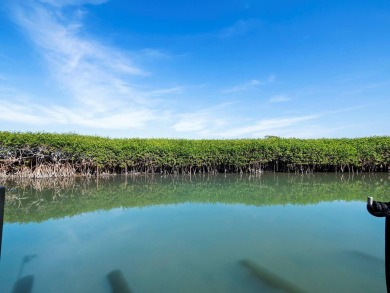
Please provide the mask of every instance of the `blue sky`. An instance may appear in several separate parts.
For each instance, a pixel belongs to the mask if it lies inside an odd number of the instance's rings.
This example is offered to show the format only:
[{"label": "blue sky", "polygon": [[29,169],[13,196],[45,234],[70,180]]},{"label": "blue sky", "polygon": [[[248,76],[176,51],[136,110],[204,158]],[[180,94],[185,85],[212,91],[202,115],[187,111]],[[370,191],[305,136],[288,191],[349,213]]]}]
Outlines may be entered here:
[{"label": "blue sky", "polygon": [[113,137],[224,138],[255,138],[270,135],[305,138],[338,137],[357,137],[379,135],[390,135],[390,4],[388,0],[355,1],[283,0],[178,1],[136,0],[2,0],[0,8],[0,130],[21,131],[72,132]]}]

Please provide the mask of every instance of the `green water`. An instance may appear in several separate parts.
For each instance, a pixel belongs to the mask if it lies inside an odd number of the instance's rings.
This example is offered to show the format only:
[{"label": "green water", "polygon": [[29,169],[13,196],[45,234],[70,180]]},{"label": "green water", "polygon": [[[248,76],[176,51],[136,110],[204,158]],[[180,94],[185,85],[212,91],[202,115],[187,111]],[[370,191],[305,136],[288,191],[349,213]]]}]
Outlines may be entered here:
[{"label": "green water", "polygon": [[184,176],[165,176],[111,177],[105,178],[20,181],[0,181],[7,189],[7,195],[2,252],[0,263],[0,292],[13,292],[15,281],[26,276],[33,276],[32,292],[112,292],[106,275],[113,270],[120,270],[133,293],[176,292],[290,292],[277,287],[281,281],[289,283],[288,288],[298,287],[301,292],[385,292],[384,265],[384,220],[369,215],[365,206],[366,197],[371,194],[375,199],[390,201],[390,178],[388,174],[324,174],[304,175],[266,173],[255,178],[248,175]]}]

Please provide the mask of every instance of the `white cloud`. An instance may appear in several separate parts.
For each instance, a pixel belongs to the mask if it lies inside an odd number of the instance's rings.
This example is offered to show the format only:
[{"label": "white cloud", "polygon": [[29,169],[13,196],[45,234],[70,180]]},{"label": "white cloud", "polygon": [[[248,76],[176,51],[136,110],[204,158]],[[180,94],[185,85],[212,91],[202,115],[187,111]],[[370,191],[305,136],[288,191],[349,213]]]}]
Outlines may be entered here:
[{"label": "white cloud", "polygon": [[177,86],[179,87],[175,87],[163,89],[154,90],[146,92],[143,93],[143,95],[148,97],[159,96],[170,94],[175,94],[175,95],[179,94],[183,94],[182,93],[184,89],[183,87]]},{"label": "white cloud", "polygon": [[0,74],[0,80],[5,81],[7,81],[9,79],[5,76]]},{"label": "white cloud", "polygon": [[272,74],[267,78],[267,83],[271,83],[275,82],[276,78],[276,76]]},{"label": "white cloud", "polygon": [[[14,103],[1,100],[0,99],[0,107],[7,110],[1,114],[1,120],[12,122],[19,122],[29,124],[38,125],[42,125],[47,124],[51,122],[49,118],[43,116],[41,112],[42,107],[34,107],[32,108],[21,105]],[[44,107],[43,110],[47,110]]]},{"label": "white cloud", "polygon": [[275,81],[275,77],[274,75],[270,75],[266,80],[253,79],[245,83],[230,87],[223,90],[222,89],[222,93],[234,93],[248,90],[256,88],[256,87],[266,85],[274,82]]},{"label": "white cloud", "polygon": [[[218,131],[221,127],[225,127],[228,123],[226,114],[228,107],[233,103],[224,103],[219,105],[205,109],[189,113],[186,113],[178,115],[178,122],[173,125],[172,127],[175,131],[180,132],[192,132],[205,137],[212,136],[214,132]],[[222,114],[225,113],[225,115]]]},{"label": "white cloud", "polygon": [[231,129],[226,131],[221,132],[216,135],[227,138],[234,137],[253,136],[257,136],[261,133],[266,132],[271,132],[271,135],[277,131],[288,128],[288,127],[299,124],[299,123],[309,121],[320,117],[316,115],[309,115],[307,116],[290,117],[271,119],[266,119],[258,121],[249,126],[245,126]]},{"label": "white cloud", "polygon": [[30,125],[53,125],[78,126],[90,128],[107,129],[119,129],[142,128],[145,123],[151,120],[158,120],[157,113],[151,109],[139,108],[130,109],[126,108],[122,109],[118,108],[103,112],[99,114],[89,111],[88,108],[71,108],[55,105],[46,105],[33,103],[21,93],[12,92],[13,99],[2,99],[6,96],[0,92],[0,108],[7,109],[0,115],[0,120],[18,123],[24,123]]},{"label": "white cloud", "polygon": [[253,79],[255,80],[252,80],[243,84],[234,86],[223,90],[222,93],[233,93],[243,91],[254,88],[264,83],[259,80]]},{"label": "white cloud", "polygon": [[258,21],[254,19],[251,19],[247,20],[239,20],[229,27],[227,27],[221,30],[219,34],[219,37],[224,38],[228,38],[245,35],[246,34],[256,29],[260,25],[259,21]]},{"label": "white cloud", "polygon": [[202,115],[194,114],[189,114],[187,115],[183,115],[179,122],[174,125],[173,129],[178,132],[198,132],[204,130],[209,122],[210,121],[203,120],[203,119]]},{"label": "white cloud", "polygon": [[[317,134],[324,133],[324,131],[319,131],[317,126],[313,125],[311,122],[321,117],[321,115],[317,114],[288,117],[283,117],[271,119],[262,119],[252,122],[251,119],[245,118],[238,114],[234,109],[235,103],[230,102],[218,105],[213,107],[192,112],[178,115],[179,120],[172,128],[177,132],[187,132],[191,136],[215,138],[229,138],[252,137],[263,137],[267,135],[292,136],[297,135],[297,137],[313,136],[315,133],[315,127],[317,127]],[[243,123],[244,121],[244,126],[236,126]],[[301,135],[298,134],[301,129]]]},{"label": "white cloud", "polygon": [[[67,5],[100,4],[105,1],[91,1],[72,0],[53,1],[49,0],[39,1],[35,0],[14,5],[15,20],[31,39],[45,59],[52,74],[67,99],[65,103],[54,98],[50,102],[44,104],[31,96],[16,91],[12,95],[0,91],[0,105],[8,110],[6,114],[0,116],[0,120],[40,125],[48,124],[71,125],[105,129],[117,129],[142,128],[147,122],[157,120],[164,115],[163,110],[156,110],[156,101],[150,97],[179,92],[179,87],[169,89],[141,91],[131,85],[131,78],[135,76],[144,76],[148,73],[134,65],[132,61],[122,52],[114,48],[104,45],[90,37],[86,37],[83,30],[82,15],[76,7],[72,13],[62,11],[61,7]],[[14,99],[15,95],[22,97],[18,100]],[[39,3],[44,2],[53,6],[43,5]]]},{"label": "white cloud", "polygon": [[291,98],[285,95],[277,95],[279,96],[275,96],[269,99],[269,102],[272,103],[278,103],[287,102],[291,100]]},{"label": "white cloud", "polygon": [[261,138],[269,135],[287,138],[314,138],[333,137],[336,129],[325,128],[317,125],[303,124],[305,125],[294,125],[289,127],[269,130],[267,131],[256,132],[251,135],[251,137]]},{"label": "white cloud", "polygon": [[39,2],[47,4],[58,7],[69,6],[79,6],[88,4],[95,5],[99,5],[107,2],[110,0],[39,0]]},{"label": "white cloud", "polygon": [[162,59],[169,58],[172,56],[160,50],[149,48],[145,48],[140,51],[140,54],[143,56],[149,56],[147,57]]},{"label": "white cloud", "polygon": [[217,118],[213,116],[211,110],[210,112],[206,111],[199,111],[201,112],[194,113],[180,114],[180,118],[178,122],[171,127],[178,132],[195,132],[201,135],[212,134],[212,131],[227,124],[226,120],[221,118]]}]

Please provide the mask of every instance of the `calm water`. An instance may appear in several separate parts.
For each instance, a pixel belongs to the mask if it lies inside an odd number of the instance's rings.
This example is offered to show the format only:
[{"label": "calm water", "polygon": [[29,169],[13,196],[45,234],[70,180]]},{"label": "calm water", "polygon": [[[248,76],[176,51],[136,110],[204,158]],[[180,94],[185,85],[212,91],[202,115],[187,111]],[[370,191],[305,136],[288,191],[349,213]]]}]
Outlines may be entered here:
[{"label": "calm water", "polygon": [[[365,205],[367,194],[377,199],[390,201],[390,178],[388,174],[353,175],[319,174],[307,176],[272,173],[253,178],[248,175],[184,176],[113,177],[96,179],[21,181],[0,181],[7,189],[7,196],[2,253],[0,264],[0,293],[13,292],[15,282],[26,276],[32,276],[34,293],[73,292],[112,292],[107,274],[114,270],[120,270],[133,293],[170,292],[344,292],[385,292],[384,265],[384,219],[375,218],[367,213]],[[284,282],[289,289],[276,288]]]}]

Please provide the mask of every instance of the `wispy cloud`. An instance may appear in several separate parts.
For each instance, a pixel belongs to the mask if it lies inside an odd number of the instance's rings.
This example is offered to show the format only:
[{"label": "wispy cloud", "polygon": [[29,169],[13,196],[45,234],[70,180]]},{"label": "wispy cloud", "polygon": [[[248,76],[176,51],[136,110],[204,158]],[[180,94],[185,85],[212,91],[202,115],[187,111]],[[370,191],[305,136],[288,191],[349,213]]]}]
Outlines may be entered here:
[{"label": "wispy cloud", "polygon": [[59,7],[68,6],[79,6],[87,4],[97,5],[102,4],[109,1],[110,0],[39,0],[39,2],[52,5],[53,6]]},{"label": "wispy cloud", "polygon": [[267,118],[255,120],[246,118],[241,115],[234,110],[235,103],[231,102],[218,105],[213,107],[179,115],[177,123],[172,127],[176,132],[187,133],[191,136],[200,137],[225,138],[236,138],[263,137],[266,135],[275,135],[291,137],[293,136],[300,137],[307,135],[310,137],[326,133],[322,130],[320,131],[319,126],[313,125],[313,121],[327,114],[317,114],[294,116],[287,116],[275,118]]},{"label": "wispy cloud", "polygon": [[4,91],[0,91],[0,108],[7,109],[0,117],[0,119],[5,121],[39,126],[52,125],[61,125],[73,127],[82,127],[104,129],[117,129],[142,128],[145,123],[149,121],[158,119],[157,115],[161,117],[162,113],[157,113],[151,109],[142,108],[124,109],[118,108],[112,109],[101,113],[97,115],[86,108],[81,107],[70,108],[53,104],[40,104],[34,103],[32,99],[26,94],[20,92],[8,90],[8,94]]},{"label": "wispy cloud", "polygon": [[[15,20],[26,33],[36,46],[46,61],[53,77],[57,82],[68,100],[65,106],[55,99],[43,104],[32,98],[27,101],[22,99],[17,102],[4,95],[0,95],[0,104],[8,109],[8,114],[0,116],[0,120],[42,124],[49,123],[66,124],[108,129],[114,128],[118,129],[138,127],[142,127],[146,122],[155,120],[164,115],[155,108],[155,101],[150,97],[170,93],[178,93],[181,88],[141,91],[131,85],[131,78],[135,76],[146,76],[147,72],[133,64],[126,54],[114,48],[102,44],[91,37],[87,37],[83,27],[83,16],[78,7],[71,7],[86,4],[101,4],[107,1],[95,0],[35,0],[23,2],[14,2],[14,14]],[[64,6],[72,6],[65,10]],[[149,53],[158,54],[150,51]]]},{"label": "wispy cloud", "polygon": [[178,120],[172,127],[175,131],[180,132],[189,132],[196,133],[197,135],[206,137],[211,135],[215,132],[229,124],[228,120],[226,115],[222,115],[223,112],[226,112],[229,107],[233,103],[224,103],[219,105],[205,109],[198,110],[193,112],[180,114],[177,116]]},{"label": "wispy cloud", "polygon": [[167,53],[160,50],[149,48],[145,48],[140,51],[140,55],[149,57],[154,58],[163,59],[172,57],[171,56],[171,55]]},{"label": "wispy cloud", "polygon": [[269,132],[273,132],[277,131],[281,129],[285,129],[291,126],[318,118],[320,116],[314,115],[306,115],[308,116],[286,117],[282,118],[268,119],[260,120],[256,122],[249,126],[240,127],[231,129],[227,131],[225,131],[218,133],[218,136],[229,138],[232,137],[253,136],[257,136],[265,131]]},{"label": "wispy cloud", "polygon": [[228,27],[222,29],[219,33],[219,37],[222,38],[230,38],[244,35],[256,29],[260,26],[260,22],[258,20],[252,19],[248,19],[246,20],[239,20],[232,25]]},{"label": "wispy cloud", "polygon": [[269,100],[269,103],[280,103],[287,102],[291,100],[291,98],[285,95],[278,95],[273,97],[272,96]]},{"label": "wispy cloud", "polygon": [[234,93],[248,90],[253,89],[260,86],[268,84],[273,83],[275,79],[275,77],[274,75],[270,75],[266,80],[263,80],[253,79],[249,81],[242,84],[236,85],[222,90],[222,93]]},{"label": "wispy cloud", "polygon": [[180,119],[177,123],[173,125],[173,129],[178,132],[196,132],[203,131],[207,126],[210,122],[209,118],[207,114],[208,113],[189,113],[186,115],[182,115]]},{"label": "wispy cloud", "polygon": [[361,82],[353,84],[348,90],[343,91],[343,94],[348,95],[354,95],[363,93],[368,92],[374,89],[377,89],[388,86],[390,85],[390,83],[387,81],[383,82],[378,82],[374,83],[362,84]]},{"label": "wispy cloud", "polygon": [[5,76],[0,74],[0,80],[5,81],[7,81],[9,79]]},{"label": "wispy cloud", "polygon": [[184,87],[177,86],[177,87],[168,88],[149,91],[144,92],[143,95],[147,97],[161,96],[169,94],[182,94],[184,90]]},{"label": "wispy cloud", "polygon": [[330,128],[319,125],[311,125],[311,123],[299,123],[285,128],[281,128],[269,130],[265,130],[260,132],[253,133],[251,137],[256,137],[261,138],[267,136],[267,135],[276,136],[287,138],[317,138],[332,137],[336,137],[335,134],[341,128],[334,128],[330,129]]}]

